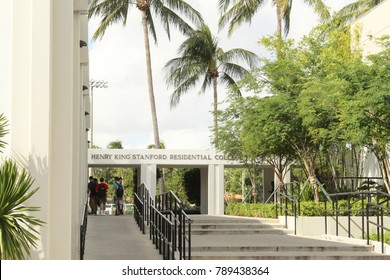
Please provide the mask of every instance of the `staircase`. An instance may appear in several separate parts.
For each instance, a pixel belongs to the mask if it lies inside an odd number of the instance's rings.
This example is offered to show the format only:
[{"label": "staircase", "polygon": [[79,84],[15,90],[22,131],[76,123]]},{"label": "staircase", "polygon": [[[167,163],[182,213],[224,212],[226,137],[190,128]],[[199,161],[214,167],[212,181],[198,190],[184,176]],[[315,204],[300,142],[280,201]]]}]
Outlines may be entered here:
[{"label": "staircase", "polygon": [[295,236],[292,231],[287,230],[281,225],[277,219],[262,219],[225,216],[194,215],[190,217],[193,221],[191,232],[192,239],[191,254],[193,260],[284,260],[357,260],[357,259],[372,260],[390,259],[389,255],[377,254],[373,252],[373,246],[363,245],[349,244],[324,240],[317,238],[311,238]]}]

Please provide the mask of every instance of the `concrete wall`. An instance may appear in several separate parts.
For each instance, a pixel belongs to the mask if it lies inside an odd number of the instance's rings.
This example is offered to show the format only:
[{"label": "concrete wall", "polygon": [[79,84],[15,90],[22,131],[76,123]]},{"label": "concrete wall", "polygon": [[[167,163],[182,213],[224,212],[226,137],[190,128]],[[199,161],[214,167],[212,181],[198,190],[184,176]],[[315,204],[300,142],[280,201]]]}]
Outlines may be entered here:
[{"label": "concrete wall", "polygon": [[20,165],[27,169],[35,180],[33,187],[39,187],[39,191],[26,203],[42,208],[35,215],[46,223],[39,231],[39,247],[32,252],[32,259],[79,259],[79,228],[82,217],[83,205],[86,200],[87,168],[87,122],[85,118],[85,111],[88,107],[88,91],[83,93],[83,85],[88,86],[88,52],[80,47],[80,39],[88,42],[87,33],[87,0],[15,0],[0,2],[0,17],[2,29],[0,33],[0,78],[1,92],[0,112],[4,112],[10,123],[10,133],[6,139],[8,145],[3,157],[10,157],[18,161]]},{"label": "concrete wall", "polygon": [[[306,236],[320,236],[325,233],[325,217],[311,217],[299,216],[297,219],[297,235]],[[351,229],[351,238],[362,238],[362,217],[351,217],[350,227]],[[343,216],[339,217],[338,236],[348,237],[348,218]],[[337,225],[335,217],[327,217],[328,230],[327,235],[336,235],[336,225]],[[288,217],[287,222],[287,228],[289,229],[294,230],[294,217]],[[385,227],[390,228],[390,217],[384,217],[384,223]],[[279,219],[281,224],[285,225],[285,216],[280,216]],[[370,232],[374,232],[374,226],[370,224]],[[366,220],[364,217],[364,229],[366,232]],[[374,218],[370,218],[371,221],[376,222],[376,218],[372,217]]]}]

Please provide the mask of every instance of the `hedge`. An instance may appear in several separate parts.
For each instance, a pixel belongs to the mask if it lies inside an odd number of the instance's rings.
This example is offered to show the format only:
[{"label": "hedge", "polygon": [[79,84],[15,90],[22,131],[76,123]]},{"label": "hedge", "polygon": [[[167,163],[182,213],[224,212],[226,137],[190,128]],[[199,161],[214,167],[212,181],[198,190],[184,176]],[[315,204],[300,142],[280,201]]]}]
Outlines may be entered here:
[{"label": "hedge", "polygon": [[[269,203],[263,204],[264,203],[250,204],[234,203],[230,203],[225,209],[225,215],[241,216],[254,217],[271,218],[275,218],[275,206],[273,203]],[[317,203],[312,201],[301,201],[300,204],[300,211],[299,216],[324,216],[324,202]],[[355,200],[350,202],[351,216],[361,216],[362,202],[361,200]],[[344,210],[348,210],[348,200],[339,200],[338,203],[339,209]],[[333,205],[329,202],[325,202],[327,203],[327,210],[331,210]],[[288,206],[289,211],[289,215],[292,215],[292,206],[290,203]],[[340,214],[342,217],[348,215],[347,211],[341,211]],[[279,211],[279,215],[284,215],[284,209],[281,214]],[[327,215],[332,215],[329,211]],[[364,210],[366,202],[364,202]]]}]

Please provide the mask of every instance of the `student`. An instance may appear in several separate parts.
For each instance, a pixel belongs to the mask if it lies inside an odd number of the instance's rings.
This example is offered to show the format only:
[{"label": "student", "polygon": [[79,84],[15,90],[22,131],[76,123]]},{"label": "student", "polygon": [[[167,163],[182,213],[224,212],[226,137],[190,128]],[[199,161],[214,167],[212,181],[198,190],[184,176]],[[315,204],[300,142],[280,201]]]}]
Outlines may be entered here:
[{"label": "student", "polygon": [[99,204],[100,210],[100,215],[105,215],[105,212],[107,199],[108,185],[105,183],[104,178],[100,178],[100,185],[99,183],[96,187],[96,192],[97,190]]},{"label": "student", "polygon": [[121,177],[115,177],[115,180],[112,187],[113,187],[114,193],[115,212],[115,215],[123,215],[123,198],[124,190]]},{"label": "student", "polygon": [[97,179],[93,178],[93,176],[90,176],[89,179],[88,187],[89,199],[89,205],[91,209],[91,215],[96,215],[97,213],[97,208],[98,198],[96,189],[98,182],[97,184]]}]

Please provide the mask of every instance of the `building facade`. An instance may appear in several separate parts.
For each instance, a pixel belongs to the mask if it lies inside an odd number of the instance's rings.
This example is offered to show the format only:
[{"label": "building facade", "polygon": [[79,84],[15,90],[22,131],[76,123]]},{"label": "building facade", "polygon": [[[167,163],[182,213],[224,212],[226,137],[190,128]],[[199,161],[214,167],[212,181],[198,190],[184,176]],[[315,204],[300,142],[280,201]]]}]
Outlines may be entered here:
[{"label": "building facade", "polygon": [[8,144],[1,157],[8,157],[14,159],[23,167],[27,169],[35,180],[33,187],[39,187],[39,191],[26,203],[32,206],[39,206],[41,210],[32,214],[46,223],[39,229],[40,237],[38,246],[31,254],[32,259],[79,259],[80,230],[86,198],[87,171],[87,157],[89,113],[88,45],[88,20],[87,16],[88,0],[0,0],[0,113],[4,113],[9,122],[9,133],[5,140]]},{"label": "building facade", "polygon": [[[385,0],[374,8],[354,21],[351,27],[351,32],[359,37],[356,41],[359,43],[356,47],[360,49],[365,57],[371,54],[377,53],[381,51],[381,47],[376,42],[376,40],[384,36],[390,36],[390,20],[388,15],[390,14],[390,0]],[[382,176],[379,164],[374,154],[365,149],[362,171],[363,170],[362,177],[380,177]]]}]

